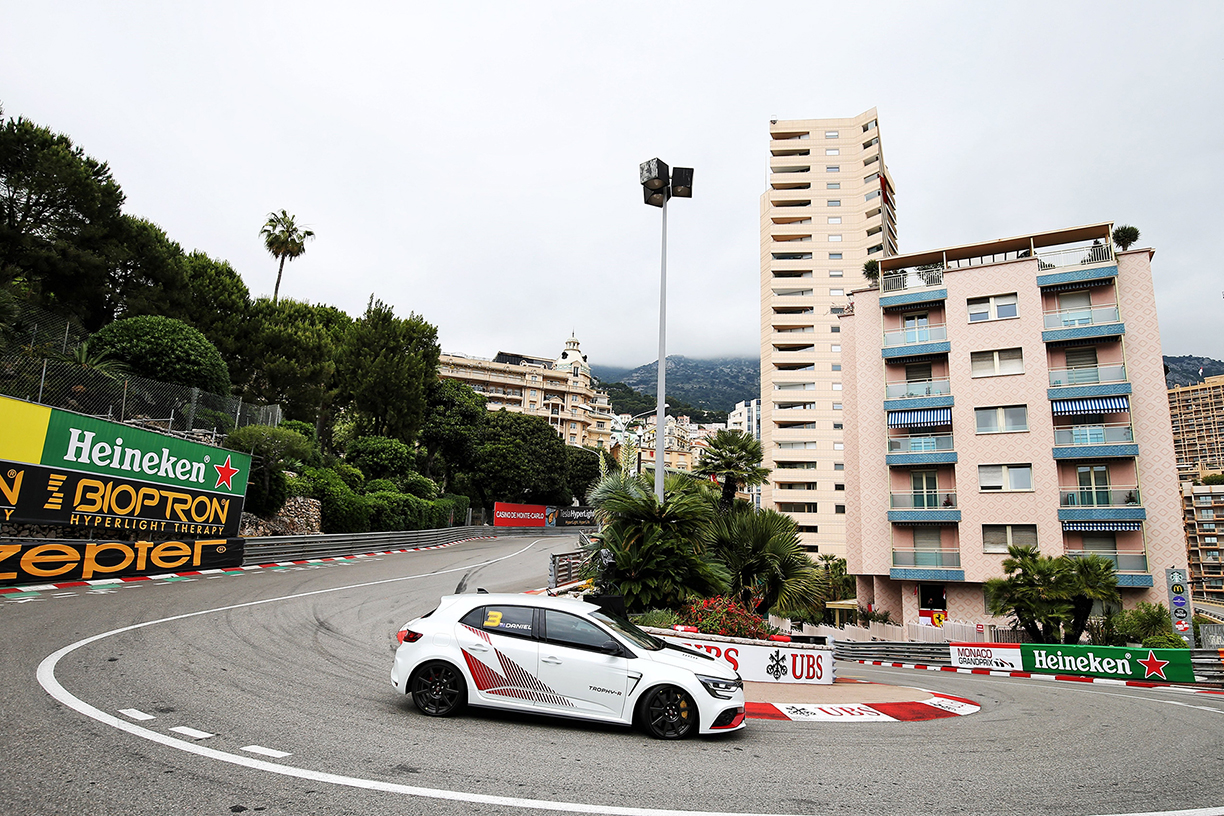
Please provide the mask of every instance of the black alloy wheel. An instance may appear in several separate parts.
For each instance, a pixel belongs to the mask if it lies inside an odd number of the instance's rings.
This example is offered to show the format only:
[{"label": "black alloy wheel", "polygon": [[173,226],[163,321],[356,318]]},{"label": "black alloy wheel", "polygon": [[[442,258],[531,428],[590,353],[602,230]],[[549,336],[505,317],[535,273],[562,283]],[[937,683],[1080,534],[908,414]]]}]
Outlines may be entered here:
[{"label": "black alloy wheel", "polygon": [[461,673],[452,665],[442,662],[432,662],[419,667],[412,675],[409,686],[414,703],[421,712],[430,716],[442,717],[449,716],[461,709],[466,701],[466,683]]},{"label": "black alloy wheel", "polygon": [[642,721],[650,735],[657,739],[683,739],[695,733],[699,727],[699,713],[696,705],[690,695],[682,689],[674,686],[663,686],[649,691],[642,705]]}]

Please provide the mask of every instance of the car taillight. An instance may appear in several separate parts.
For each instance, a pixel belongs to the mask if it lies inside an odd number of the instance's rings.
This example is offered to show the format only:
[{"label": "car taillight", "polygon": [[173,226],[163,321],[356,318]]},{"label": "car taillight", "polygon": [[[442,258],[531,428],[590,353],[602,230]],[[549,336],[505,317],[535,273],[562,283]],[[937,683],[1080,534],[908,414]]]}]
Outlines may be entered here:
[{"label": "car taillight", "polygon": [[410,643],[415,642],[421,638],[423,634],[412,631],[405,626],[397,632],[397,641],[402,644],[406,642]]}]

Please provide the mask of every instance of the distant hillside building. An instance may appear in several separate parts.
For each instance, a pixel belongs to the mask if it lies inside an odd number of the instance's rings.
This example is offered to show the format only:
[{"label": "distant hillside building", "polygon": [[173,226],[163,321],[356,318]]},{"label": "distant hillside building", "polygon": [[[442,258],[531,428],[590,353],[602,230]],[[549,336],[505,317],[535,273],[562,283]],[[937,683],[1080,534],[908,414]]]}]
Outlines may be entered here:
[{"label": "distant hillside building", "polygon": [[1224,466],[1224,376],[1209,376],[1202,382],[1168,389],[1168,396],[1178,474],[1183,481],[1199,479],[1207,473],[1219,473]]},{"label": "distant hillside building", "polygon": [[548,421],[568,445],[610,450],[613,418],[607,393],[593,386],[590,367],[576,337],[571,337],[556,360],[500,351],[492,360],[455,353],[441,353],[439,363],[439,377],[465,383],[486,397],[488,411],[506,410],[540,417]]},{"label": "distant hillside building", "polygon": [[1224,604],[1224,565],[1221,561],[1218,525],[1224,528],[1224,485],[1202,486],[1182,483],[1183,518],[1187,539],[1188,569],[1193,597]]}]

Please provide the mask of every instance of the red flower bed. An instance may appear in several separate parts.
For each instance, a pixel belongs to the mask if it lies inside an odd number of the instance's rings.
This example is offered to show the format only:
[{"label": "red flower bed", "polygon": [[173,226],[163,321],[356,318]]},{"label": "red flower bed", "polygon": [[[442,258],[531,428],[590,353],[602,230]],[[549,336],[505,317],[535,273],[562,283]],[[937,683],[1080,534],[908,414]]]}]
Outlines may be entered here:
[{"label": "red flower bed", "polygon": [[701,633],[753,639],[765,639],[772,634],[776,634],[778,630],[770,626],[753,611],[746,608],[736,600],[721,596],[717,596],[687,605],[678,612],[679,623],[696,626]]}]

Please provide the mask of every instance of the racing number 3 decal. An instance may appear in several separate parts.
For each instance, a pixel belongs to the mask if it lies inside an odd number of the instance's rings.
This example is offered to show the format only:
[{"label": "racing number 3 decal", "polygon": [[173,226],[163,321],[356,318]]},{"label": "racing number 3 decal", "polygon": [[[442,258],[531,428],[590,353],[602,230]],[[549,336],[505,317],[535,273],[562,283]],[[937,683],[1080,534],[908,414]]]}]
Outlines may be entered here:
[{"label": "racing number 3 decal", "polygon": [[502,617],[502,612],[493,610],[488,610],[486,618],[482,625],[489,628],[494,628],[500,625]]}]

